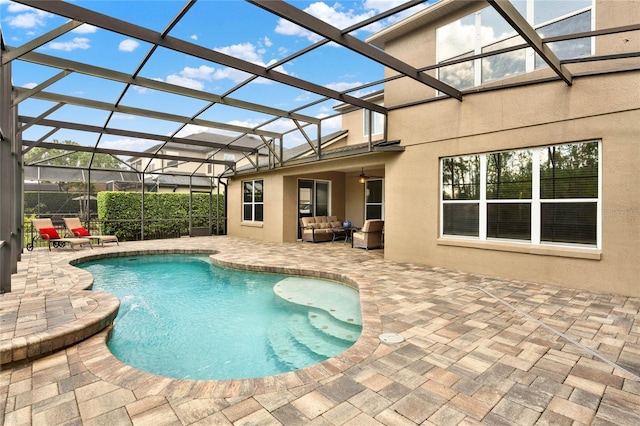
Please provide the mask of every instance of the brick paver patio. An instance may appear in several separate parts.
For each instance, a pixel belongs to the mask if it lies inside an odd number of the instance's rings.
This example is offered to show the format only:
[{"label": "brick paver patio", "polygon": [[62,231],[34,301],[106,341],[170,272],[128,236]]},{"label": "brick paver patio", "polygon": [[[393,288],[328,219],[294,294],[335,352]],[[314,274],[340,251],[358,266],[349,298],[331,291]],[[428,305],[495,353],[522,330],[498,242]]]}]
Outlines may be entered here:
[{"label": "brick paver patio", "polygon": [[[383,260],[382,252],[353,249],[339,242],[274,244],[229,237],[200,237],[171,240],[123,243],[119,246],[90,249],[37,249],[22,256],[11,293],[0,296],[2,370],[0,374],[0,418],[5,425],[107,424],[112,425],[187,425],[196,424],[245,425],[468,425],[473,424],[640,425],[640,299],[536,284]],[[106,347],[106,336],[119,302],[111,296],[84,290],[91,282],[91,275],[68,264],[75,259],[124,251],[136,253],[161,250],[216,251],[215,260],[225,265],[263,270],[303,273],[350,282],[360,287],[364,329],[361,337],[351,349],[321,364],[295,372],[259,379],[222,381],[199,381],[164,378],[136,370],[115,359]],[[406,339],[400,343],[384,343],[377,338],[382,333],[398,333]]]}]

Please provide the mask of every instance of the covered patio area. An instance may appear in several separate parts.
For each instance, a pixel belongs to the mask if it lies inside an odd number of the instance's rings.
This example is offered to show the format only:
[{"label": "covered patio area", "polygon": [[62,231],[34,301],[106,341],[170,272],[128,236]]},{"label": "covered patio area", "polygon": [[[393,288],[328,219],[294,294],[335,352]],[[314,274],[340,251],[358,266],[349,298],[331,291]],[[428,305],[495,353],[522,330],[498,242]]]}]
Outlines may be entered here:
[{"label": "covered patio area", "polygon": [[[364,327],[361,338],[350,350],[315,366],[273,377],[226,381],[202,381],[169,379],[134,370],[115,359],[105,347],[106,330],[70,346],[38,358],[4,364],[0,373],[0,420],[6,424],[150,424],[319,425],[511,424],[517,418],[519,424],[629,424],[640,423],[640,299],[555,287],[385,260],[379,251],[354,250],[340,242],[322,244],[264,243],[233,236],[182,238],[176,250],[176,240],[126,242],[118,246],[81,250],[38,248],[22,255],[11,293],[1,296],[3,351],[7,342],[42,348],[42,334],[60,327],[74,328],[74,324],[110,304],[111,298],[78,289],[91,282],[91,277],[68,264],[74,259],[121,251],[137,252],[170,251],[216,251],[217,262],[229,266],[343,278],[359,285]],[[401,334],[403,342],[386,344],[377,337],[384,333]],[[37,315],[28,307],[39,304],[45,307]],[[70,310],[56,309],[69,300]]]}]

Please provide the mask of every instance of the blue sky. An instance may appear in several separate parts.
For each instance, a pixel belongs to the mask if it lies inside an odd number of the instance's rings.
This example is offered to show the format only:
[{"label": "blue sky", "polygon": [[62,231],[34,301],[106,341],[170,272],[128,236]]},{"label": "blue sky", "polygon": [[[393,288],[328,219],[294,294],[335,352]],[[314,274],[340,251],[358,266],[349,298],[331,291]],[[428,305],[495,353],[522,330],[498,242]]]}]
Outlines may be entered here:
[{"label": "blue sky", "polygon": [[[169,35],[260,65],[272,64],[317,41],[319,37],[242,0],[199,0]],[[87,25],[83,25],[37,49],[40,53],[128,73],[132,73],[151,47],[148,43]],[[335,44],[327,44],[278,68],[278,71],[340,91],[383,78],[383,67]],[[218,94],[222,94],[247,78],[247,74],[193,57],[159,48],[142,70],[140,76]],[[72,1],[77,5],[161,32],[184,5],[186,1],[167,0],[126,1],[122,0]],[[18,47],[65,23],[67,19],[6,0],[0,0],[0,23],[7,45]],[[329,2],[293,1],[293,5],[339,28],[344,28],[397,5],[404,0],[366,0]],[[297,108],[315,100],[319,96],[273,82],[259,79],[231,94],[232,98],[258,103],[286,110]],[[207,104],[203,101],[185,99],[178,96],[133,86],[124,96],[121,104],[191,117]],[[73,73],[49,87],[45,91],[113,103],[121,94],[125,85]],[[169,135],[179,129],[180,123],[166,122],[117,113],[109,123],[110,127]],[[262,114],[216,105],[198,118],[251,127],[264,122],[268,117]],[[60,70],[20,61],[13,61],[13,82],[15,86],[32,87],[57,74]],[[107,112],[66,105],[48,118],[103,126],[107,118]],[[99,146],[135,150],[146,149],[152,142],[105,135]],[[32,99],[21,103],[19,111],[21,115],[37,116],[52,107],[54,103]],[[60,131],[47,139],[70,139],[85,145],[95,145],[98,136],[82,132]],[[423,7],[419,6],[352,34],[362,39]],[[333,115],[333,100],[299,111],[314,117]],[[48,132],[50,128],[35,126],[24,134],[25,139],[37,139]],[[339,118],[323,122],[323,134],[340,129]],[[278,132],[292,127],[292,123],[279,121],[265,128]],[[285,147],[303,142],[302,135],[296,133],[285,137]],[[177,135],[182,136],[206,130],[195,126],[188,126]]]}]

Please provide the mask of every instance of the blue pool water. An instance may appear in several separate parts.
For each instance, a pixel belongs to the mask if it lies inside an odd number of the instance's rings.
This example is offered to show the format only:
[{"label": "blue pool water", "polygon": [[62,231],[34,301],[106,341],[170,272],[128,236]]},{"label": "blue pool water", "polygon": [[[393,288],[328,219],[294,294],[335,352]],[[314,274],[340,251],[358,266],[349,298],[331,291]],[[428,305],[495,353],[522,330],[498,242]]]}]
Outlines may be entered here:
[{"label": "blue pool water", "polygon": [[113,294],[120,299],[121,305],[108,347],[118,359],[138,369],[167,377],[216,380],[261,377],[294,370],[318,363],[347,349],[356,341],[361,331],[359,299],[357,291],[346,286],[331,282],[272,274],[249,273],[217,267],[209,262],[208,255],[153,255],[114,258],[88,262],[76,265],[94,274],[93,289]]}]

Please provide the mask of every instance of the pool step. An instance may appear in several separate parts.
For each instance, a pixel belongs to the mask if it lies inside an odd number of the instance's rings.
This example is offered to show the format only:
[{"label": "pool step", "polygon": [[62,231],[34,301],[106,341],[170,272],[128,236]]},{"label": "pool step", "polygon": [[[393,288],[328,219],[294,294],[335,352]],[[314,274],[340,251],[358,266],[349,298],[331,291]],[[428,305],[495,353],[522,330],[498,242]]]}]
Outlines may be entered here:
[{"label": "pool step", "polygon": [[[315,364],[340,353],[350,347],[354,340],[347,340],[334,337],[311,323],[309,316],[301,313],[297,313],[282,318],[274,323],[269,331],[269,341],[272,349],[281,361],[296,368],[301,368]],[[322,323],[317,317],[313,319],[322,327]],[[357,335],[351,331],[357,340]],[[332,330],[337,333],[337,329]]]},{"label": "pool step", "polygon": [[338,320],[325,311],[316,310],[308,312],[308,319],[311,325],[320,331],[335,338],[353,343],[357,340],[361,332],[361,327]]},{"label": "pool step", "polygon": [[296,341],[313,352],[325,358],[334,356],[343,351],[352,344],[349,342],[341,342],[311,325],[307,316],[301,315],[293,315],[288,322],[289,330]]},{"label": "pool step", "polygon": [[[272,349],[281,362],[295,369],[303,368],[323,361],[326,357],[317,354],[301,344],[294,336],[289,326],[289,321],[286,317],[273,323],[268,333],[268,339]],[[298,315],[302,320],[305,316]]]}]

